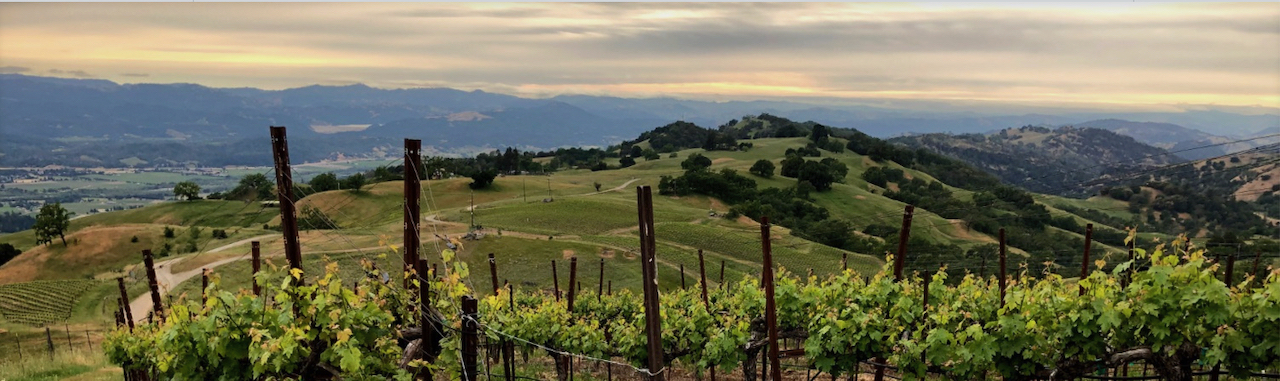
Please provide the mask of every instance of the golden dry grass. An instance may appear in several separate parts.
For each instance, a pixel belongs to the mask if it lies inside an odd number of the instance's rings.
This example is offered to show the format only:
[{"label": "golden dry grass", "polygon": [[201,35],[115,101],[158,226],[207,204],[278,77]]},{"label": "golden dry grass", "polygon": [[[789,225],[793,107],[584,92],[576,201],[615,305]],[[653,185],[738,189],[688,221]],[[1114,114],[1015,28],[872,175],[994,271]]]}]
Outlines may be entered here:
[{"label": "golden dry grass", "polygon": [[[68,245],[64,247],[59,239],[52,244],[39,246],[28,251],[0,267],[0,284],[23,282],[41,279],[64,279],[88,277],[103,271],[111,270],[139,260],[141,255],[132,258],[118,254],[125,252],[139,252],[143,249],[150,249],[162,235],[162,228],[154,225],[136,224],[125,224],[112,226],[91,226],[72,233],[67,236]],[[132,236],[138,236],[139,242],[135,243],[131,242]]]}]

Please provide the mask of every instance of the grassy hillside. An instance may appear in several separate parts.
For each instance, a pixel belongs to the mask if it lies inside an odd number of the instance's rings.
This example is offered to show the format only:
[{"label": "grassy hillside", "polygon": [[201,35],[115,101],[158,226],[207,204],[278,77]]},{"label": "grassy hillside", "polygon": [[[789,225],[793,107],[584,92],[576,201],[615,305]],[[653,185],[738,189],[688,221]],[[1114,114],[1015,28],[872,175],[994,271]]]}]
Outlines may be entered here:
[{"label": "grassy hillside", "polygon": [[[807,137],[753,139],[749,150],[713,151],[686,149],[651,160],[638,159],[633,167],[601,171],[561,170],[548,176],[499,176],[488,189],[471,191],[468,177],[423,182],[423,253],[435,263],[443,245],[437,237],[456,239],[466,233],[473,217],[486,235],[482,240],[463,240],[460,256],[472,266],[471,282],[479,290],[490,289],[486,254],[496,253],[501,279],[533,287],[551,287],[550,260],[557,260],[562,288],[567,286],[569,257],[577,257],[583,286],[598,285],[600,260],[604,260],[606,280],[612,280],[617,288],[638,288],[635,186],[649,185],[657,188],[662,176],[682,176],[681,162],[696,152],[710,158],[712,170],[732,169],[754,180],[759,188],[793,188],[798,180],[777,175],[767,178],[748,173],[757,160],[768,160],[780,167],[787,150],[806,146]],[[0,268],[0,284],[55,279],[108,279],[125,275],[131,297],[145,292],[138,251],[195,242],[197,251],[175,250],[165,270],[180,274],[211,266],[227,288],[248,287],[247,240],[260,240],[267,259],[281,265],[282,241],[276,232],[262,227],[279,225],[278,209],[232,201],[168,202],[133,210],[101,214],[74,220],[66,248],[59,243],[36,248],[31,231],[0,236],[0,242],[9,242],[25,251],[20,257]],[[710,282],[718,283],[723,262],[726,280],[759,275],[759,224],[746,217],[725,218],[732,206],[714,198],[693,194],[681,196],[659,196],[654,199],[661,286],[679,288],[682,265],[688,285],[698,276],[697,250],[705,251]],[[324,213],[329,229],[303,231],[300,236],[308,268],[318,271],[327,259],[344,262],[344,271],[356,272],[359,259],[373,259],[383,268],[397,268],[401,234],[403,182],[393,181],[367,185],[359,191],[333,191],[313,194],[297,202],[300,207],[315,207]],[[882,246],[896,241],[896,234],[882,238],[860,233],[871,225],[898,226],[904,203],[885,196],[901,185],[891,182],[882,187],[864,181],[861,174],[874,166],[901,170],[905,180],[937,181],[933,175],[890,161],[877,161],[851,151],[837,152],[821,151],[821,158],[831,158],[847,167],[848,174],[827,191],[811,192],[812,203],[827,210],[831,218],[848,221],[856,236]],[[965,221],[945,218],[936,211],[918,208],[914,218],[912,242],[916,262],[974,270],[995,239],[970,228]],[[838,271],[843,257],[856,272],[873,273],[882,266],[884,252],[853,252],[803,239],[784,226],[775,226],[772,233],[777,264],[795,273],[813,272],[820,275]],[[113,282],[102,282],[86,290],[71,310],[71,322],[107,321],[116,293]],[[1052,215],[1095,224],[1099,230],[1124,228],[1062,210],[1062,206],[1099,209],[1116,206],[1106,199],[1079,200],[1037,194],[1035,202],[1046,206]],[[182,282],[161,285],[173,296],[198,296],[199,275]],[[977,193],[943,184],[954,199],[969,203]],[[1028,249],[1015,246],[1009,250],[1030,264],[1055,258],[1027,257]],[[932,252],[921,246],[974,251],[976,256]],[[228,239],[212,239],[207,231],[227,228]],[[194,241],[185,235],[193,227],[205,233]],[[1080,239],[1076,232],[1054,230],[1058,235]],[[164,238],[164,227],[174,227],[175,238]],[[616,158],[605,161],[615,169],[620,165]],[[1114,218],[1129,217],[1118,209]],[[1117,249],[1098,244],[1099,251]]]},{"label": "grassy hillside", "polygon": [[[806,138],[752,139],[753,148],[746,151],[709,151],[689,149],[651,161],[641,160],[630,168],[604,171],[572,170],[557,172],[549,176],[506,176],[497,178],[491,188],[472,192],[465,177],[424,182],[423,214],[441,220],[441,225],[424,224],[432,233],[456,234],[465,230],[472,213],[467,209],[474,196],[476,224],[489,229],[541,236],[612,236],[635,225],[633,186],[656,185],[660,176],[681,174],[680,162],[690,154],[701,153],[712,159],[711,170],[734,169],[744,174],[757,159],[779,162],[787,149],[804,146]],[[28,251],[0,271],[0,282],[93,277],[117,272],[137,261],[141,248],[154,248],[166,240],[159,235],[164,226],[192,227],[230,227],[231,239],[213,241],[206,238],[199,245],[206,249],[241,239],[272,233],[261,230],[262,224],[278,225],[277,210],[238,201],[170,202],[133,210],[100,214],[76,220],[69,238],[76,243],[65,248],[57,244],[35,248],[29,231],[0,236],[0,242],[10,242]],[[338,230],[305,233],[303,241],[306,251],[323,252],[375,246],[379,241],[398,242],[402,211],[401,181],[369,184],[359,192],[333,191],[311,195],[298,202],[299,206],[315,206],[325,213]],[[877,163],[853,152],[833,153],[823,151],[823,157],[832,157],[850,168],[847,176],[829,191],[813,193],[814,202],[827,209],[833,217],[850,221],[856,230],[874,224],[897,225],[904,203],[882,196],[887,189],[864,182],[859,175],[868,168],[882,164],[904,170],[904,176],[932,181],[933,176],[889,162]],[[655,200],[656,218],[660,223],[701,223],[715,219],[723,222],[702,225],[712,229],[741,228],[750,224],[709,217],[708,211],[728,212],[728,206],[702,196],[660,197]],[[914,236],[927,242],[968,247],[995,242],[993,238],[920,208],[916,214]],[[792,187],[797,180],[778,176],[763,178],[750,175],[761,187]],[[207,263],[244,252],[205,255],[189,264]],[[972,196],[970,191],[948,187],[960,199]],[[277,251],[279,242],[268,242],[263,249]],[[1062,197],[1040,202],[1072,202]],[[626,183],[624,190],[608,191]],[[879,257],[884,253],[861,253]],[[140,242],[128,241],[134,234]],[[604,192],[596,193],[596,182]],[[695,248],[692,241],[681,244]]]}]

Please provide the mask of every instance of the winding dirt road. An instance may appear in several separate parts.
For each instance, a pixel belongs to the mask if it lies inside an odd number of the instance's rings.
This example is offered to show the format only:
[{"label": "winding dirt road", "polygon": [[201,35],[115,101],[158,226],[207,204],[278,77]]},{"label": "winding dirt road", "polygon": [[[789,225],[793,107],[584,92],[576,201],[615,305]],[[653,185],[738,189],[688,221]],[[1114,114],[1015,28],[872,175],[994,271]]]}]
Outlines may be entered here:
[{"label": "winding dirt road", "polygon": [[[155,269],[157,281],[162,294],[165,294],[175,286],[180,283],[197,275],[201,274],[202,269],[194,269],[189,271],[177,273],[171,272],[172,265],[177,263],[187,258],[177,258],[165,261],[158,262]],[[136,298],[130,302],[131,311],[135,322],[145,321],[147,313],[152,312],[153,304],[150,293],[146,292]],[[242,259],[239,257],[234,257],[221,260],[207,264],[205,268],[213,268]]]},{"label": "winding dirt road", "polygon": [[[185,281],[201,274],[203,269],[213,269],[223,265],[245,259],[242,255],[205,264],[202,269],[196,269],[176,273],[172,272],[172,266],[190,257],[183,257],[157,262],[155,268],[157,282],[162,294],[166,294],[175,287]],[[153,304],[151,296],[148,292],[138,296],[130,302],[130,308],[135,322],[145,321],[147,314],[153,310]],[[278,236],[278,234],[270,234],[248,238],[227,244],[207,251],[204,253],[217,253],[248,244],[255,240],[259,241]],[[601,191],[569,196],[587,196],[610,192],[619,191],[639,180],[637,177],[628,181],[619,186]],[[422,217],[424,222],[443,225],[466,225],[459,223],[439,220],[435,214]],[[510,235],[530,239],[546,239],[544,236],[518,232],[504,231],[503,235]],[[366,250],[376,250],[382,247],[363,248],[307,253],[310,254],[352,252]],[[435,241],[439,239],[428,235],[424,231],[423,242]],[[578,236],[564,236],[560,239],[576,239]],[[664,265],[676,267],[670,264],[664,263]]]},{"label": "winding dirt road", "polygon": [[[183,272],[175,273],[171,271],[174,264],[191,257],[182,257],[162,261],[155,264],[157,282],[162,294],[166,294],[175,286],[193,277],[201,274],[202,269],[195,269]],[[147,313],[152,311],[153,305],[150,293],[146,292],[131,301],[130,308],[135,322],[145,321]],[[235,247],[245,245],[256,240],[261,240],[277,236],[275,234],[252,237],[221,246],[205,252],[206,253],[215,253],[228,250]],[[204,268],[214,268],[243,259],[243,257],[232,257],[206,264]]]}]

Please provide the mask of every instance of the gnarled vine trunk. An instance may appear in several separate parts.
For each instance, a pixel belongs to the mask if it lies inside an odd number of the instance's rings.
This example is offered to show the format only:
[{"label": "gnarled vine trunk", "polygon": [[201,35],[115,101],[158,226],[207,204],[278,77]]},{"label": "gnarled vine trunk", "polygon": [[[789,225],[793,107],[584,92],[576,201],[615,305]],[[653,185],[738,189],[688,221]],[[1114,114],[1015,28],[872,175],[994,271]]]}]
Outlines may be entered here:
[{"label": "gnarled vine trunk", "polygon": [[1192,364],[1200,357],[1200,348],[1189,342],[1187,342],[1177,348],[1170,354],[1166,356],[1154,356],[1150,361],[1162,378],[1166,381],[1193,381],[1193,375]]}]

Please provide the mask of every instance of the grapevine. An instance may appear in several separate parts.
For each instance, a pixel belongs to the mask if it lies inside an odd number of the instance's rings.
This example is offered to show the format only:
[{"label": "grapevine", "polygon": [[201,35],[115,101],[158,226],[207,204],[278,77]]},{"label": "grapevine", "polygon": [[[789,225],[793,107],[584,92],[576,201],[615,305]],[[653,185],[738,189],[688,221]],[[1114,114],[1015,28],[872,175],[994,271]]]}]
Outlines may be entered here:
[{"label": "grapevine", "polygon": [[[1010,277],[1002,302],[997,279],[969,274],[951,278],[946,271],[893,279],[890,259],[880,273],[865,278],[852,270],[822,277],[799,278],[781,268],[775,281],[779,330],[784,338],[803,339],[804,359],[813,368],[836,375],[853,375],[864,361],[881,358],[905,377],[921,378],[930,372],[959,380],[1071,378],[1137,361],[1150,363],[1167,380],[1188,380],[1192,364],[1219,366],[1239,377],[1280,365],[1280,279],[1277,269],[1231,286],[1217,279],[1218,265],[1206,259],[1201,251],[1183,251],[1176,240],[1173,249],[1136,250],[1134,259],[1109,268],[1100,261],[1085,279],[1067,279],[1055,274],[1016,273]],[[290,378],[305,374],[351,378],[407,378],[416,366],[402,363],[403,331],[417,325],[418,318],[407,310],[417,296],[373,275],[360,280],[356,290],[343,288],[332,265],[322,279],[308,286],[277,285],[270,300],[219,291],[213,281],[208,303],[177,305],[164,321],[128,332],[120,329],[109,337],[107,351],[114,361],[155,368],[178,379],[200,378],[208,374],[242,375],[246,378]],[[527,352],[542,350],[556,360],[559,377],[565,378],[563,362],[569,355],[628,362],[640,369],[648,362],[642,298],[627,290],[600,296],[589,291],[575,294],[573,304],[546,291],[511,287],[480,299],[478,319],[490,342],[511,341]],[[698,286],[661,292],[662,349],[667,365],[694,369],[750,367],[764,347],[764,295],[758,279],[746,277],[733,284],[711,289],[705,303]],[[459,298],[473,293],[466,284],[469,269],[446,250],[446,273],[430,274],[431,304],[446,328],[437,355],[424,358],[432,371],[452,371],[459,360]]]}]

